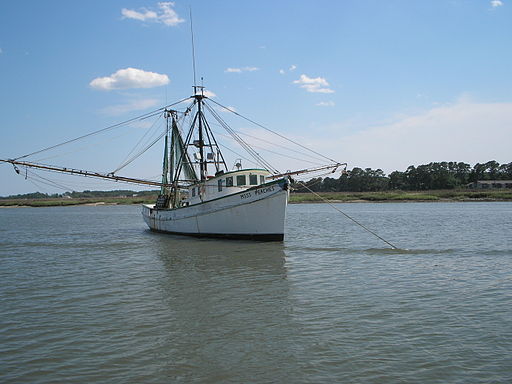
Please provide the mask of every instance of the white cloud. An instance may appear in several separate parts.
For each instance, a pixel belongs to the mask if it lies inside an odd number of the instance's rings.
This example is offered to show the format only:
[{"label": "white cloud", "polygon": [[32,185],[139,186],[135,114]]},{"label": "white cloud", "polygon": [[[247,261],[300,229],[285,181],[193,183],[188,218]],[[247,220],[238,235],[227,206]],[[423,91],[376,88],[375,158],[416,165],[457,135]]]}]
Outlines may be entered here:
[{"label": "white cloud", "polygon": [[283,75],[288,71],[289,72],[293,72],[297,67],[296,65],[292,64],[287,70],[287,71],[283,69],[281,69],[280,68],[279,73]]},{"label": "white cloud", "polygon": [[[510,163],[510,144],[512,140],[512,103],[478,103],[467,100],[461,100],[453,105],[437,107],[420,114],[403,117],[394,122],[375,127],[344,137],[339,134],[346,126],[335,127],[333,132],[329,132],[331,137],[326,139],[315,138],[311,140],[315,149],[319,149],[340,161],[348,161],[351,166],[380,168],[387,172],[395,170],[404,170],[410,165],[417,165],[440,161],[463,161],[471,164],[493,160],[503,163]],[[334,141],[332,137],[338,137]]]},{"label": "white cloud", "polygon": [[260,69],[257,67],[250,67],[236,68],[232,68],[230,67],[225,70],[226,73],[235,73],[250,72],[257,71]]},{"label": "white cloud", "polygon": [[124,104],[120,104],[104,108],[101,112],[110,115],[121,115],[130,112],[141,111],[155,106],[160,102],[156,99],[142,99],[140,100],[135,100]]},{"label": "white cloud", "polygon": [[504,5],[502,1],[500,0],[493,0],[490,2],[492,7],[495,8],[501,6],[503,6]]},{"label": "white cloud", "polygon": [[325,78],[319,77],[315,78],[311,78],[304,74],[302,74],[298,80],[293,81],[294,84],[298,84],[300,87],[305,89],[309,92],[316,93],[334,93],[334,90],[328,88],[329,84]]},{"label": "white cloud", "polygon": [[4,53],[3,52],[3,51],[0,47],[0,54]]},{"label": "white cloud", "polygon": [[140,12],[133,10],[123,8],[121,11],[123,18],[128,18],[143,21],[153,20],[157,20],[157,13],[153,11],[150,11],[146,9],[144,9]]},{"label": "white cloud", "polygon": [[145,8],[142,8],[138,11],[130,9],[123,8],[121,11],[123,18],[133,19],[146,22],[153,22],[160,23],[164,24],[168,26],[175,26],[185,21],[184,19],[181,19],[173,8],[174,6],[174,2],[159,2],[157,4],[158,10],[156,11]]},{"label": "white cloud", "polygon": [[316,106],[328,107],[335,106],[335,103],[332,101],[323,101],[318,103],[317,102]]},{"label": "white cloud", "polygon": [[168,76],[164,74],[159,74],[154,72],[150,72],[134,68],[124,68],[126,69],[121,69],[107,77],[100,77],[92,80],[89,85],[93,88],[99,90],[110,90],[136,88],[149,88],[156,87],[168,84],[170,80]]}]

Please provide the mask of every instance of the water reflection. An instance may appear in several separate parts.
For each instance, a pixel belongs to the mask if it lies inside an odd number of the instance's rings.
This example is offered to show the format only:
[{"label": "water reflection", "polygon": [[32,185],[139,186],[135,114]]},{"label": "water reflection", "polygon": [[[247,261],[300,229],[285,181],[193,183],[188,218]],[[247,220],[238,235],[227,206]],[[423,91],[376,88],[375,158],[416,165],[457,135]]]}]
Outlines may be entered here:
[{"label": "water reflection", "polygon": [[166,275],[161,284],[170,313],[171,330],[165,341],[168,350],[164,351],[168,359],[165,375],[170,378],[189,380],[195,377],[210,377],[212,382],[266,380],[271,381],[293,377],[292,367],[296,366],[293,336],[296,332],[293,320],[283,245],[279,243],[263,243],[192,239],[179,237],[156,235],[154,239],[159,257],[165,267]]}]

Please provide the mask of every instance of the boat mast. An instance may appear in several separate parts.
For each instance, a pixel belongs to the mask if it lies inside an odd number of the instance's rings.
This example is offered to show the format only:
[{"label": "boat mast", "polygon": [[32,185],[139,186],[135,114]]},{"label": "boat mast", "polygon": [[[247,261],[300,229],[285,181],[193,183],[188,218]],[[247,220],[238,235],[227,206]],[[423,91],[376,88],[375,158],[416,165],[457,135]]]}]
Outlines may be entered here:
[{"label": "boat mast", "polygon": [[[202,181],[206,180],[207,176],[207,162],[204,157],[204,150],[203,127],[203,118],[202,105],[203,101],[202,101],[204,97],[203,92],[204,86],[194,86],[194,96],[197,101],[198,107],[198,123],[199,143],[198,143],[200,158],[200,180]],[[198,90],[200,90],[201,94],[198,94]]]},{"label": "boat mast", "polygon": [[165,112],[166,124],[166,131],[164,149],[163,163],[162,176],[162,184],[160,192],[161,195],[168,195],[168,190],[164,185],[168,184],[169,176],[169,149],[168,151],[169,145],[169,118],[170,112],[166,110]]}]

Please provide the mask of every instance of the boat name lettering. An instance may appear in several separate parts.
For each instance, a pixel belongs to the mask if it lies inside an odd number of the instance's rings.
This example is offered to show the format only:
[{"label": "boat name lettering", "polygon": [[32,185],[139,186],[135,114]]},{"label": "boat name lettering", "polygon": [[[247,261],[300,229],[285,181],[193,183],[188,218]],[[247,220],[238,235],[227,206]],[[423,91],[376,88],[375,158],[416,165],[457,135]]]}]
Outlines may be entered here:
[{"label": "boat name lettering", "polygon": [[275,186],[270,186],[268,187],[256,190],[255,191],[256,195],[258,195],[274,191],[275,190]]},{"label": "boat name lettering", "polygon": [[240,195],[241,199],[246,199],[251,197],[251,193],[249,192],[245,193],[244,193]]}]

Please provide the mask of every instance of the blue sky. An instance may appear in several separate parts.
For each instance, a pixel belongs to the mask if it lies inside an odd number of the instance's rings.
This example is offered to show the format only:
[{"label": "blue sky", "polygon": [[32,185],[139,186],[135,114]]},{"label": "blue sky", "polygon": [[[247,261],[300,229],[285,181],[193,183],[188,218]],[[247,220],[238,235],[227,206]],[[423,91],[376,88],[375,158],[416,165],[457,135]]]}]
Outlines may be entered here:
[{"label": "blue sky", "polygon": [[[193,78],[191,60],[189,7],[192,7],[196,45],[197,73],[217,101],[267,126],[352,167],[382,168],[386,172],[433,161],[464,161],[471,164],[491,160],[511,162],[512,119],[512,0],[468,0],[264,1],[176,1],[172,3],[127,0],[74,2],[54,1],[0,1],[0,66],[1,128],[0,158],[13,158],[113,124],[190,95]],[[150,126],[140,126],[58,154],[42,162],[108,172],[116,167]],[[36,191],[63,192],[57,188],[35,184],[14,173],[11,166],[0,165],[0,195]],[[131,176],[153,178],[159,174],[161,147],[124,171]],[[81,179],[67,182],[63,176],[44,175],[73,190],[124,188]],[[280,170],[305,166],[289,158],[281,160],[269,152],[269,160]],[[273,140],[256,127],[230,119],[234,129]]]}]

